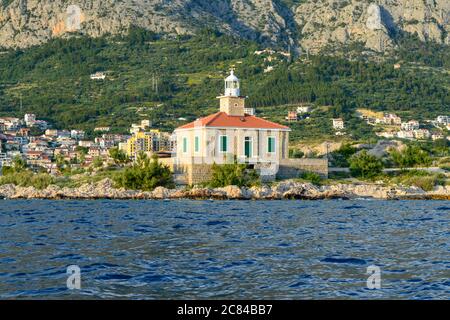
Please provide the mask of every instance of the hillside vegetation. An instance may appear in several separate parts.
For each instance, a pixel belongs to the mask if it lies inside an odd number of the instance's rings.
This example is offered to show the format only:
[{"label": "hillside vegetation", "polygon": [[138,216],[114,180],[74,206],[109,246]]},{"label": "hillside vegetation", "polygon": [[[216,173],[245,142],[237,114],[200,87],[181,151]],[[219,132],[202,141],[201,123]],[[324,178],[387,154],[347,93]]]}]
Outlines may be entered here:
[{"label": "hillside vegetation", "polygon": [[[78,128],[90,131],[97,126],[111,125],[116,132],[126,132],[132,122],[145,118],[151,119],[156,126],[169,131],[186,122],[215,111],[219,107],[215,97],[223,91],[223,79],[230,68],[234,67],[242,82],[242,92],[249,96],[248,105],[256,108],[258,115],[283,123],[288,110],[301,103],[312,103],[317,111],[312,113],[310,119],[288,124],[293,128],[293,139],[332,137],[331,117],[343,116],[348,122],[349,132],[356,138],[369,138],[373,136],[372,129],[355,116],[355,108],[365,108],[377,111],[393,111],[407,118],[427,119],[450,111],[450,106],[450,55],[447,47],[422,43],[412,37],[405,38],[395,57],[378,62],[369,61],[361,56],[350,61],[344,58],[328,56],[311,56],[307,59],[287,58],[275,52],[273,62],[266,61],[267,55],[254,55],[255,50],[261,49],[258,44],[207,30],[196,36],[178,38],[174,40],[160,39],[157,34],[134,28],[127,36],[95,38],[83,37],[53,40],[46,44],[25,50],[5,51],[0,56],[0,115],[22,116],[26,112],[36,113],[39,118],[51,121],[56,128]],[[106,81],[92,81],[89,76],[96,71],[105,71],[107,76]],[[393,69],[393,63],[402,61],[401,69]],[[266,66],[273,66],[275,71],[264,73]]]}]

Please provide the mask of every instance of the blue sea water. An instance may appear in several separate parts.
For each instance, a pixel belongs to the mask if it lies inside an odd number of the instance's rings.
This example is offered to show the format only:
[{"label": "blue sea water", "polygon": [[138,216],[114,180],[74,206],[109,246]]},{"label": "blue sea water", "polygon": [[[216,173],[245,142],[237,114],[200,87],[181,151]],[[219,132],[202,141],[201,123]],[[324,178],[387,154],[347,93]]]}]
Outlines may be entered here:
[{"label": "blue sea water", "polygon": [[[91,299],[95,298],[148,299],[218,299],[224,298],[251,299],[450,299],[450,202],[445,201],[199,201],[9,201],[0,202],[0,299]],[[78,265],[81,269],[81,290],[68,290],[66,268],[70,265]],[[381,268],[381,290],[367,289],[367,268],[370,264]]]}]

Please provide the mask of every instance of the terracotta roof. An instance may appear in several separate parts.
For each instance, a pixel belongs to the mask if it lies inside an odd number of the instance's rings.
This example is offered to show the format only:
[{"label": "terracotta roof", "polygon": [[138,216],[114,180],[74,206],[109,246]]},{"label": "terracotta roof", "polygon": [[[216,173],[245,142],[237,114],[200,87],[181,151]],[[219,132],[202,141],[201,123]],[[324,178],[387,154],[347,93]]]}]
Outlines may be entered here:
[{"label": "terracotta roof", "polygon": [[289,127],[278,124],[258,117],[246,114],[243,117],[239,116],[230,116],[223,112],[220,112],[213,114],[182,126],[177,129],[187,129],[197,127],[215,127],[238,128],[253,128],[270,129],[289,130]]}]

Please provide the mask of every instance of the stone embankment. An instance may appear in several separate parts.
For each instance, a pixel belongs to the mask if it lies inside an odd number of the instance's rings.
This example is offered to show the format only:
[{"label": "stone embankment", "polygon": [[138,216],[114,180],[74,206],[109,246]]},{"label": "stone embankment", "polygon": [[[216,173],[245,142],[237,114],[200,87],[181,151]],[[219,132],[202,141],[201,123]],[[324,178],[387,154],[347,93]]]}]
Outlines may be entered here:
[{"label": "stone embankment", "polygon": [[244,188],[233,186],[222,188],[189,188],[167,189],[160,186],[151,192],[137,191],[114,188],[112,180],[106,179],[94,184],[86,184],[76,188],[61,187],[52,185],[43,190],[39,190],[33,187],[21,187],[13,185],[6,185],[0,186],[0,198],[9,199],[136,199],[208,199],[225,200],[229,199],[250,200],[267,200],[300,199],[312,200],[321,199],[353,199],[362,198],[385,199],[431,199],[450,200],[450,186],[440,186],[429,192],[416,187],[394,186],[389,186],[378,184],[343,184],[316,186],[312,184],[288,180],[270,186],[264,185],[260,187]]}]

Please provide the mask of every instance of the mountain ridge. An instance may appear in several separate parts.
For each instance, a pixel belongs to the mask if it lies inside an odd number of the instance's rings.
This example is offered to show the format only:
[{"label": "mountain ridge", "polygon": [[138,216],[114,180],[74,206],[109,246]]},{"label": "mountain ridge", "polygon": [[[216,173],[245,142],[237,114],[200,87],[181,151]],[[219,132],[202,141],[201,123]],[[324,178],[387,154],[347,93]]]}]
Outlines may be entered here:
[{"label": "mountain ridge", "polygon": [[450,43],[449,20],[450,2],[445,0],[361,0],[208,0],[133,0],[125,1],[103,0],[92,0],[68,2],[64,0],[3,0],[0,6],[0,44],[7,48],[25,48],[44,43],[55,37],[65,37],[74,33],[97,37],[107,34],[125,34],[131,26],[141,27],[157,33],[174,36],[186,34],[194,34],[203,28],[215,29],[262,43],[292,48],[300,52],[319,52],[325,48],[356,43],[362,43],[367,49],[377,52],[387,52],[395,46],[395,37],[398,32],[416,33],[422,41],[429,40],[446,44]]}]

